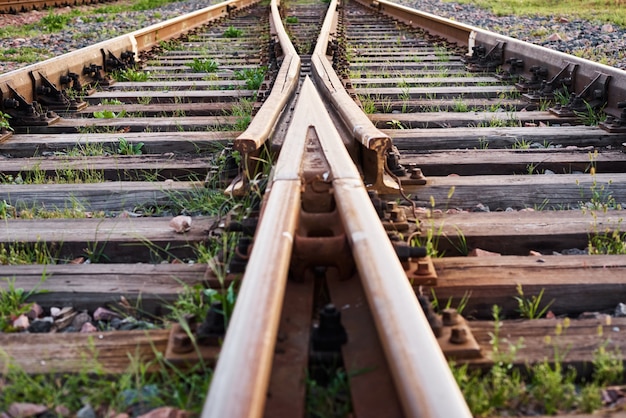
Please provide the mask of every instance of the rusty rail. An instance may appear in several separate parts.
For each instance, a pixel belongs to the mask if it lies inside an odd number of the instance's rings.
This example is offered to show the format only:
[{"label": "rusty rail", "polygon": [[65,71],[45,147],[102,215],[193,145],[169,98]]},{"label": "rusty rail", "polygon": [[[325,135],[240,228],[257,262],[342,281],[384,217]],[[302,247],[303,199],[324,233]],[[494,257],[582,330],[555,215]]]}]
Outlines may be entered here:
[{"label": "rusty rail", "polygon": [[314,78],[321,89],[323,94],[336,108],[342,119],[357,141],[361,144],[370,155],[367,159],[373,163],[363,165],[367,183],[372,185],[374,189],[382,191],[397,191],[397,185],[390,179],[385,176],[384,163],[385,154],[391,147],[391,140],[388,136],[377,129],[345,90],[342,82],[334,71],[326,53],[332,38],[332,32],[336,29],[338,16],[337,12],[338,0],[331,0],[328,13],[325,19],[311,60]]},{"label": "rusty rail", "polygon": [[261,108],[246,130],[239,135],[234,143],[234,148],[245,154],[258,150],[268,139],[280,115],[280,111],[275,110],[283,108],[297,87],[301,60],[283,27],[278,9],[278,1],[271,1],[271,12],[272,36],[277,39],[283,54],[282,63],[271,92],[265,101],[265,105]]},{"label": "rusty rail", "polygon": [[563,71],[573,71],[572,82],[573,93],[580,95],[588,86],[595,95],[603,94],[606,104],[604,111],[617,119],[623,111],[617,104],[626,100],[626,71],[525,42],[506,36],[416,10],[384,0],[353,0],[363,6],[394,18],[410,26],[424,29],[437,36],[441,36],[451,42],[468,48],[468,56],[474,56],[476,46],[493,54],[506,70],[515,61],[515,74],[530,80],[534,75],[532,70],[537,67],[543,67],[546,73],[541,76],[546,82],[558,76]]},{"label": "rusty rail", "polygon": [[[5,100],[12,99],[15,94],[11,90],[23,97],[26,102],[34,102],[37,96],[36,90],[41,87],[43,77],[52,82],[58,90],[62,90],[69,84],[70,76],[76,77],[75,83],[83,85],[97,81],[95,74],[101,75],[102,70],[106,71],[110,64],[111,55],[118,59],[124,55],[137,57],[140,52],[145,51],[157,45],[161,42],[174,38],[210,22],[226,17],[235,9],[243,9],[255,4],[259,0],[231,0],[199,10],[195,12],[159,23],[140,30],[105,41],[96,44],[76,51],[0,75],[0,111]],[[85,70],[90,68],[94,71]]]}]

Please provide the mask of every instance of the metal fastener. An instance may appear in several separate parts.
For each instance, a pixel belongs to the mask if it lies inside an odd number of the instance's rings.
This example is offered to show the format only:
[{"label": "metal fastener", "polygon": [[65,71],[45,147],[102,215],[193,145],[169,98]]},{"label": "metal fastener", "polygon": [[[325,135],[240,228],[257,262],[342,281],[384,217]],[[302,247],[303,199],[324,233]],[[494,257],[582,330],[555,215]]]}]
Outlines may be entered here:
[{"label": "metal fastener", "polygon": [[451,326],[456,325],[460,322],[459,317],[459,315],[456,309],[452,308],[447,308],[442,311],[442,316],[443,322],[445,326]]},{"label": "metal fastener", "polygon": [[466,343],[468,339],[467,330],[465,327],[454,327],[451,331],[451,335],[449,341],[450,343],[455,344],[462,344]]}]

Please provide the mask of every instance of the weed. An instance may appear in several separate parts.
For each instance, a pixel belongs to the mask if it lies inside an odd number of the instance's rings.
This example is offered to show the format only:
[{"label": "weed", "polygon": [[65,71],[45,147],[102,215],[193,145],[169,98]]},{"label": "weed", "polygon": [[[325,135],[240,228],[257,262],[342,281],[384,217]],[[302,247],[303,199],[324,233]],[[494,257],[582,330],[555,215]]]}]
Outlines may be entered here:
[{"label": "weed", "polygon": [[0,132],[2,132],[2,130],[13,131],[13,129],[10,125],[9,120],[12,117],[8,114],[4,113],[0,110]]},{"label": "weed", "polygon": [[258,90],[262,84],[264,79],[267,68],[263,66],[256,68],[248,68],[240,70],[236,70],[234,74],[237,80],[245,80],[246,84],[246,88],[249,90]]},{"label": "weed", "polygon": [[488,149],[489,145],[489,143],[487,139],[482,137],[478,139],[479,147],[479,149],[484,150]]},{"label": "weed", "polygon": [[[453,308],[452,303],[454,299],[450,296],[443,307],[441,303],[438,299],[434,288],[431,288],[432,301],[431,304],[433,308],[436,312],[441,312],[445,309]],[[471,297],[472,293],[471,291],[465,291],[463,296],[459,301],[455,309],[460,315],[464,311]]]},{"label": "weed", "polygon": [[10,243],[0,243],[0,265],[15,265],[38,264],[52,264],[56,263],[56,259],[52,254],[51,250],[45,242],[37,241],[36,243],[30,244],[18,242]]},{"label": "weed", "polygon": [[534,295],[529,298],[525,297],[521,284],[517,284],[516,289],[518,296],[514,297],[518,304],[518,310],[521,316],[521,317],[529,319],[537,319],[543,316],[554,302],[554,299],[544,306],[540,307],[545,288],[544,290],[543,288],[538,295]]},{"label": "weed", "polygon": [[47,278],[45,269],[38,284],[33,289],[26,291],[22,288],[16,287],[16,278],[7,278],[3,279],[7,284],[7,289],[0,289],[0,332],[8,332],[12,331],[12,324],[11,317],[15,318],[22,314],[26,313],[31,309],[32,303],[26,303],[31,296],[41,293],[45,293],[45,290],[40,290],[40,286],[44,283]]},{"label": "weed", "polygon": [[243,34],[243,30],[236,28],[235,27],[231,25],[224,31],[223,36],[227,38],[237,38],[242,36]]},{"label": "weed", "polygon": [[581,119],[582,123],[589,126],[597,126],[598,124],[606,119],[606,115],[602,107],[596,110],[591,104],[584,100],[586,110],[581,112],[582,111],[575,111],[576,116]]},{"label": "weed", "polygon": [[70,21],[71,21],[72,17],[70,14],[55,14],[51,8],[46,16],[45,16],[39,21],[38,26],[42,28],[46,32],[50,33],[57,32],[63,30]]},{"label": "weed", "polygon": [[305,415],[310,418],[341,417],[349,416],[352,410],[349,387],[349,382],[347,373],[343,369],[338,369],[335,374],[325,386],[320,385],[314,380],[310,378],[306,378],[306,411]]},{"label": "weed", "polygon": [[512,145],[512,149],[521,149],[523,150],[530,149],[531,141],[529,141],[525,139],[516,139],[514,144]]},{"label": "weed", "polygon": [[117,99],[102,99],[101,102],[102,105],[121,105],[124,103]]},{"label": "weed", "polygon": [[237,131],[242,131],[246,129],[250,123],[252,119],[253,101],[248,99],[242,99],[236,104],[234,104],[231,110],[231,115],[236,117],[236,120],[233,129]]},{"label": "weed", "polygon": [[387,122],[387,124],[390,128],[391,129],[405,129],[404,125],[398,120],[394,119],[392,120]]},{"label": "weed", "polygon": [[94,118],[103,119],[110,119],[121,118],[125,117],[127,113],[126,110],[123,110],[118,113],[108,110],[105,110],[101,111],[95,111],[93,112],[93,116]]},{"label": "weed", "polygon": [[127,68],[119,71],[113,72],[112,77],[117,81],[124,82],[122,81],[135,82],[143,82],[147,81],[150,75],[150,72],[137,70],[133,68]]},{"label": "weed", "polygon": [[192,62],[188,65],[192,70],[194,72],[208,72],[206,73],[216,72],[219,66],[218,62],[213,59],[207,58],[194,58]]},{"label": "weed", "polygon": [[117,153],[120,155],[141,155],[144,144],[143,142],[134,143],[128,142],[125,138],[121,137],[118,140],[118,144]]},{"label": "weed", "polygon": [[299,21],[298,17],[293,16],[289,16],[285,18],[285,23],[290,24],[297,24]]}]

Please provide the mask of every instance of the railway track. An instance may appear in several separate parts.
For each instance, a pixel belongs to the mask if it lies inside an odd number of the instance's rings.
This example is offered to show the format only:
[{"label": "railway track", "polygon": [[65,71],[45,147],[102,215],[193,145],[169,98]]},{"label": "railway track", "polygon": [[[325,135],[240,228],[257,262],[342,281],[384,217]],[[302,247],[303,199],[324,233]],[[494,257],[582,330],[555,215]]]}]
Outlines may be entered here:
[{"label": "railway track", "polygon": [[0,4],[0,13],[9,13],[14,14],[24,12],[31,10],[40,10],[55,7],[60,7],[84,5],[89,5],[99,3],[98,1],[88,0],[60,1],[58,0],[3,0]]},{"label": "railway track", "polygon": [[[342,369],[348,375],[351,409],[356,416],[470,416],[445,359],[485,369],[499,362],[498,351],[517,348],[510,367],[543,362],[559,349],[569,349],[562,361],[589,375],[595,349],[623,347],[622,319],[605,316],[621,303],[623,255],[588,255],[619,250],[622,244],[624,135],[621,117],[625,80],[623,72],[384,2],[313,3],[296,1],[268,8],[252,2],[231,1],[0,77],[1,105],[11,124],[0,146],[4,155],[0,196],[4,225],[0,254],[13,263],[20,252],[47,256],[30,264],[1,266],[4,288],[47,289],[30,297],[45,307],[72,305],[71,316],[109,304],[129,315],[138,299],[144,316],[159,315],[176,305],[177,294],[197,285],[239,294],[224,336],[225,298],[203,318],[179,317],[171,329],[121,332],[95,328],[96,334],[64,333],[56,318],[53,334],[5,333],[0,338],[9,358],[29,373],[76,372],[84,366],[76,357],[94,361],[98,352],[107,373],[121,373],[128,365],[128,351],[146,358],[163,356],[173,364],[218,360],[202,416],[300,416],[309,413],[306,380],[323,386]],[[540,309],[549,304],[552,319],[519,321],[519,300],[531,302],[533,295]],[[461,319],[453,309],[435,315],[424,296],[465,308]],[[583,125],[600,118],[603,111],[612,117],[600,127]],[[494,346],[494,325],[503,344]],[[501,306],[494,322],[492,305]],[[179,44],[169,40],[186,33]],[[487,251],[490,256],[466,257]],[[523,336],[524,347],[514,345]]]}]

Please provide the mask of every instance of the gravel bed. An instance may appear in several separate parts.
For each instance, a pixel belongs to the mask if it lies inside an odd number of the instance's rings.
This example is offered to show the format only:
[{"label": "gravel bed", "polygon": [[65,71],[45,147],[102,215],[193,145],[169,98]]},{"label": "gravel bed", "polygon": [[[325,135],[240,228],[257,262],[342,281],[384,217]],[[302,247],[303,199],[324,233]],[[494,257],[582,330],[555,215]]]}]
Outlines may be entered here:
[{"label": "gravel bed", "polygon": [[[121,35],[200,9],[216,4],[220,0],[188,0],[168,4],[162,7],[150,10],[116,13],[118,14],[91,14],[84,18],[78,17],[73,19],[66,29],[56,33],[46,34],[27,39],[23,38],[0,38],[0,48],[35,48],[49,51],[49,57],[53,57],[73,50],[82,48],[97,42]],[[0,62],[0,74],[28,65],[24,63],[6,62]]]},{"label": "gravel bed", "polygon": [[439,0],[400,0],[399,3],[425,12],[434,14],[515,38],[599,62],[626,70],[626,29],[611,24],[572,19],[556,15],[551,17],[531,16],[497,16],[483,9],[470,5],[447,2]]},{"label": "gravel bed", "polygon": [[[437,0],[399,0],[401,4],[503,34],[620,68],[626,69],[626,30],[613,25],[565,18],[561,16],[541,17],[496,16],[487,11],[472,6]],[[111,15],[89,15],[89,22],[76,17],[67,29],[57,33],[43,35],[29,39],[19,38],[0,38],[0,44],[4,48],[19,48],[30,47],[48,50],[52,56],[64,53],[116,35],[120,35],[216,3],[220,0],[188,0],[169,4],[163,7],[147,11],[127,12]],[[27,65],[13,62],[0,62],[0,74]]]}]

